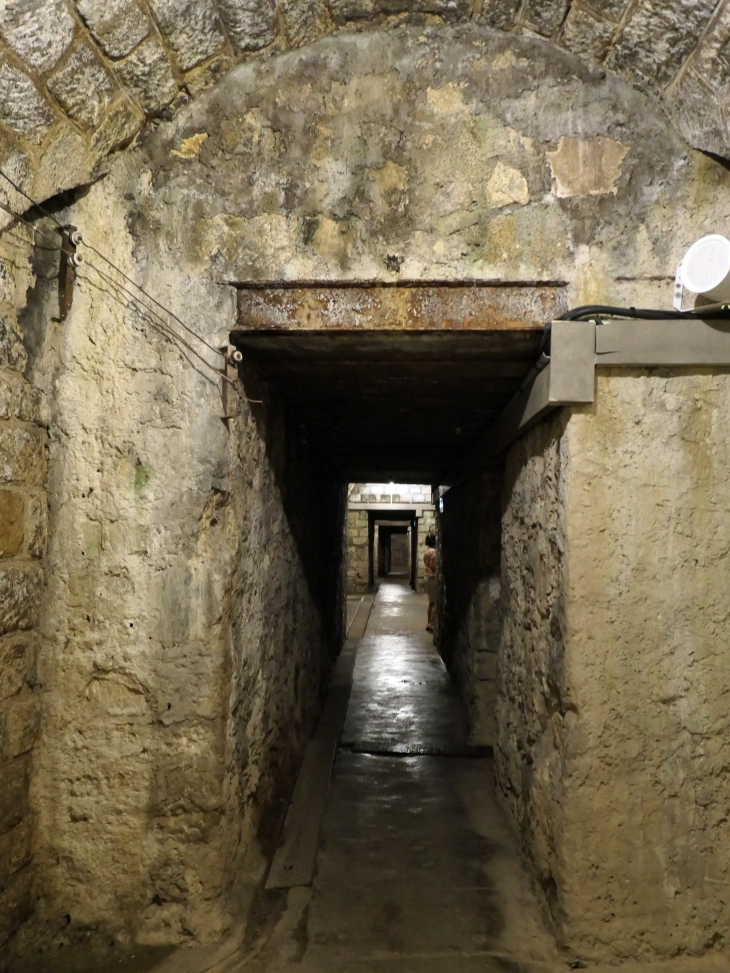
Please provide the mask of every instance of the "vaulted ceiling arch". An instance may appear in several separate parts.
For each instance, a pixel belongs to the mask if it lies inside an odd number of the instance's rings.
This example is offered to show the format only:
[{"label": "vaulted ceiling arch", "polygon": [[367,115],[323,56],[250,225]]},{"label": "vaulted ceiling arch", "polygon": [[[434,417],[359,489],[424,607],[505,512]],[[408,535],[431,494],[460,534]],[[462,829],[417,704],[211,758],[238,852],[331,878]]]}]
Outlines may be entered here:
[{"label": "vaulted ceiling arch", "polygon": [[[274,56],[288,49],[305,46],[328,34],[417,25],[470,23],[545,40],[625,79],[657,98],[691,146],[722,157],[730,157],[730,142],[726,106],[730,89],[730,0],[451,0],[181,0],[15,0],[0,9],[0,164],[29,195],[41,200],[96,177],[109,154],[130,143],[148,120],[166,114],[212,85],[240,62]],[[17,210],[28,209],[28,200],[9,190],[3,201]]]}]

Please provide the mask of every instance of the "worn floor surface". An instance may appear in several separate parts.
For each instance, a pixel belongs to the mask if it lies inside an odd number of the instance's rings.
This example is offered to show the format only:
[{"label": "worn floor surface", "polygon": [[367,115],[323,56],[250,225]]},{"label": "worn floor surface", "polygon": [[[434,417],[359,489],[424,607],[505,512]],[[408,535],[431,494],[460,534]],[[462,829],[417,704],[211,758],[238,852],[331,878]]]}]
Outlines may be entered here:
[{"label": "worn floor surface", "polygon": [[[371,611],[357,616],[362,633],[342,743],[335,762],[313,887],[260,892],[255,904],[257,936],[243,944],[237,939],[206,949],[178,950],[157,961],[141,955],[127,968],[107,963],[97,970],[143,973],[411,973],[565,973],[578,958],[560,954],[543,925],[511,835],[494,796],[491,760],[482,757],[451,756],[466,750],[466,727],[460,702],[425,629],[426,602],[399,579],[383,583]],[[622,973],[728,973],[730,965],[718,955],[649,965],[631,963],[620,967]],[[348,604],[348,622],[355,620],[360,598]],[[391,754],[415,749],[423,755],[398,757]],[[586,965],[589,970],[618,968]]]}]

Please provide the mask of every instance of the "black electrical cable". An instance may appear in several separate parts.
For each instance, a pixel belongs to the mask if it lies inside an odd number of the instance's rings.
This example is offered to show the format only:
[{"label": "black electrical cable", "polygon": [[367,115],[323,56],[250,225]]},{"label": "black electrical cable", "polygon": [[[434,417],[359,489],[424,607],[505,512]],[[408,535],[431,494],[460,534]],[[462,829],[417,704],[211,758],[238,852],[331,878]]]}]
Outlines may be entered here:
[{"label": "black electrical cable", "polygon": [[575,308],[559,316],[556,320],[576,320],[595,317],[602,315],[626,318],[652,320],[681,319],[704,319],[709,317],[713,318],[730,319],[730,306],[705,310],[697,309],[690,311],[648,309],[631,307],[627,308],[599,305],[588,305]]}]

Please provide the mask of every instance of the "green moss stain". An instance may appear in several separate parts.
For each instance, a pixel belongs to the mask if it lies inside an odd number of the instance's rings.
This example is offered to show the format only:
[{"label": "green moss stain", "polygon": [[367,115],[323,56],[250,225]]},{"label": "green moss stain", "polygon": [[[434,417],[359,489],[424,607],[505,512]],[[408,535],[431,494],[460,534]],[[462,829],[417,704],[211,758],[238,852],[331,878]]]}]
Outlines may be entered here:
[{"label": "green moss stain", "polygon": [[136,493],[141,493],[149,482],[152,475],[150,470],[142,464],[138,463],[135,468],[134,481],[134,489]]}]

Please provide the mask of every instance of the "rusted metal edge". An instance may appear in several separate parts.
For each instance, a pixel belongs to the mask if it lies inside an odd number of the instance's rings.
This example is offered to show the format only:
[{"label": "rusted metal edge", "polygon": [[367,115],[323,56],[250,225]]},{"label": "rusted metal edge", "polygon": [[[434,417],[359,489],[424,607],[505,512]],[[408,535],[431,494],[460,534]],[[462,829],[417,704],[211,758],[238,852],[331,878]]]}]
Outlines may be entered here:
[{"label": "rusted metal edge", "polygon": [[512,288],[567,287],[569,282],[561,279],[513,280],[487,278],[468,280],[450,280],[430,279],[383,281],[370,279],[316,280],[309,279],[301,280],[274,280],[246,281],[218,280],[217,283],[241,290],[310,289],[344,289],[361,288],[376,289],[399,288],[431,288],[442,287],[466,289],[479,288]]}]

